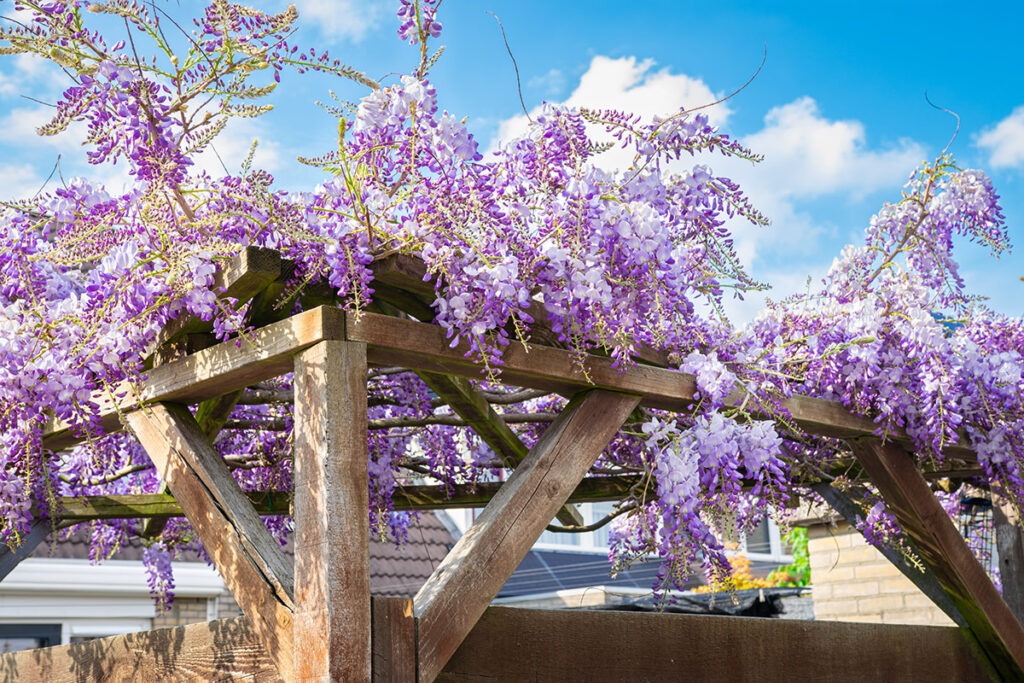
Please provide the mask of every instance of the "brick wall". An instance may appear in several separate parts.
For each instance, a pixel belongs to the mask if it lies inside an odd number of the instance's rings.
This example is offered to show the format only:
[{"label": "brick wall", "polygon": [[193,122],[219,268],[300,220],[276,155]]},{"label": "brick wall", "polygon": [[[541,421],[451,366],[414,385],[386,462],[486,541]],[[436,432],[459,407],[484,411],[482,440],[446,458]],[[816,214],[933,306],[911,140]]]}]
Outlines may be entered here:
[{"label": "brick wall", "polygon": [[208,621],[208,598],[175,598],[170,610],[159,612],[153,617],[153,629],[179,626],[194,623]]},{"label": "brick wall", "polygon": [[816,620],[952,626],[953,622],[924,595],[894,566],[874,548],[866,543],[860,533],[844,522],[838,522],[834,525],[820,524],[808,527],[812,590]]}]

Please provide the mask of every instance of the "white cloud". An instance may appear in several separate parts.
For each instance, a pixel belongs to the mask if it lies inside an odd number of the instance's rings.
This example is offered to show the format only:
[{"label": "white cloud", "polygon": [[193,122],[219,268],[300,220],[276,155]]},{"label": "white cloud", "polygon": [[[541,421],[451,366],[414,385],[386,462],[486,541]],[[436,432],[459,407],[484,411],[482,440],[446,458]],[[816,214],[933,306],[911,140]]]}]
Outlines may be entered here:
[{"label": "white cloud", "polygon": [[857,120],[830,120],[823,117],[816,102],[811,97],[804,97],[784,105],[775,107],[766,114],[764,129],[743,139],[744,143],[765,157],[758,172],[759,177],[772,179],[772,190],[786,196],[813,197],[834,193],[850,194],[858,198],[883,188],[899,187],[910,173],[926,156],[926,149],[918,143],[905,139],[889,149],[875,150],[867,148],[864,126]]},{"label": "white cloud", "polygon": [[[667,69],[656,70],[654,60],[639,60],[634,57],[615,58],[595,56],[575,89],[561,104],[572,107],[585,107],[597,109],[624,109],[647,118],[674,114],[682,107],[694,107],[707,104],[720,98],[703,81],[683,74],[673,74]],[[500,124],[496,138],[491,143],[491,149],[495,149],[499,141],[511,140],[525,133],[529,124],[528,117],[524,114],[507,119]],[[596,162],[608,168],[627,168],[632,156],[623,150],[615,149],[601,155]],[[704,111],[714,125],[722,125],[731,113],[727,105],[721,104]],[[540,111],[539,106],[530,113],[535,117]]]},{"label": "white cloud", "polygon": [[35,168],[28,164],[0,164],[0,187],[2,191],[0,195],[0,200],[23,199],[33,197],[44,183],[44,178],[39,176]]},{"label": "white cloud", "polygon": [[1008,116],[1000,121],[993,127],[985,130],[976,137],[976,145],[988,151],[989,157],[988,165],[993,168],[1006,168],[1024,165],[1024,106],[1019,106]]},{"label": "white cloud", "polygon": [[[382,0],[293,0],[299,12],[300,20],[304,26],[315,26],[324,35],[331,38],[359,42],[387,16],[392,12],[391,4]],[[397,19],[394,26],[397,30]]]},{"label": "white cloud", "polygon": [[220,177],[227,173],[238,174],[254,140],[258,142],[253,161],[253,167],[274,173],[280,168],[281,156],[280,146],[271,139],[262,122],[251,119],[234,119],[212,143],[213,149],[208,148],[201,154],[194,157],[195,170],[205,170],[213,177]]},{"label": "white cloud", "polygon": [[552,68],[544,74],[532,77],[527,82],[528,87],[538,90],[546,97],[554,97],[560,95],[564,90],[567,84],[566,77],[563,72],[556,68]]}]

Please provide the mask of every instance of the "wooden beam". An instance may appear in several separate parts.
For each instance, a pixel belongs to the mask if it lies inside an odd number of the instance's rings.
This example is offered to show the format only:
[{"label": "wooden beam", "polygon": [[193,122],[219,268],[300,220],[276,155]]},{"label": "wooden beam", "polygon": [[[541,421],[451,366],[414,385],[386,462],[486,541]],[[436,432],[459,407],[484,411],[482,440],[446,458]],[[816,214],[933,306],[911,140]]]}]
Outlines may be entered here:
[{"label": "wooden beam", "polygon": [[[528,349],[513,341],[504,352],[501,379],[508,384],[570,395],[589,387],[639,395],[644,406],[674,411],[683,411],[694,402],[697,387],[692,375],[649,365],[637,365],[624,372],[613,366],[613,359],[590,355],[581,367],[569,351],[532,344]],[[347,340],[367,343],[369,362],[380,365],[394,365],[416,370],[473,378],[481,378],[481,368],[471,357],[467,357],[468,348],[460,344],[452,349],[443,329],[434,325],[369,313],[358,315],[348,312],[346,326]],[[809,397],[795,396],[782,403],[795,423],[811,434],[841,438],[875,436],[878,426],[872,419],[852,414],[839,403]],[[945,455],[973,460],[973,452],[966,443],[947,447]],[[735,391],[728,403],[739,406],[745,397]]]},{"label": "wooden beam", "polygon": [[[344,337],[344,314],[340,309],[324,307],[301,313],[260,329],[239,340],[230,340],[153,369],[137,391],[127,385],[108,393],[97,394],[92,398],[100,406],[99,414],[107,433],[121,430],[120,416],[137,406],[148,402],[169,401],[181,403],[197,402],[216,397],[289,372],[293,369],[293,354],[326,339],[339,339]],[[83,440],[62,421],[57,421],[44,431],[43,448],[57,450],[71,446]]]},{"label": "wooden beam", "polygon": [[[419,377],[467,423],[508,467],[515,467],[527,456],[528,448],[510,428],[480,392],[473,388],[467,379],[428,372],[419,372]],[[563,524],[573,526],[583,525],[584,521],[578,510],[569,503],[558,510],[556,517]]]},{"label": "wooden beam", "polygon": [[4,579],[18,564],[29,556],[49,535],[53,528],[53,522],[47,518],[37,518],[32,521],[29,532],[21,540],[21,544],[13,550],[6,544],[0,544],[0,582]]},{"label": "wooden beam", "polygon": [[[220,300],[235,299],[241,305],[255,296],[280,277],[282,261],[279,251],[253,246],[242,247],[241,252],[216,271],[213,288]],[[192,317],[182,317],[171,321],[159,333],[156,345],[157,349],[166,344],[188,334],[212,330],[212,323]]]},{"label": "wooden beam", "polygon": [[326,340],[296,356],[294,377],[295,409],[294,481],[295,485],[295,610],[293,626],[296,681],[370,681],[372,662],[369,552],[366,357],[365,345]]},{"label": "wooden beam", "polygon": [[[181,508],[171,493],[121,494],[59,497],[60,523],[74,523],[105,519],[166,519],[185,516]],[[497,493],[504,482],[483,482],[471,485],[455,485],[451,491],[448,487],[435,485],[409,485],[396,488],[393,499],[396,510],[428,510],[484,507]],[[640,475],[623,475],[584,478],[567,499],[571,502],[599,502],[620,500],[634,486],[641,481]],[[292,491],[251,492],[245,493],[259,515],[292,515]],[[0,545],[0,558],[4,551]],[[48,530],[50,522],[44,525]]]},{"label": "wooden beam", "polygon": [[252,619],[253,625],[285,680],[291,680],[293,668],[291,633],[293,602],[292,567],[235,481],[223,460],[210,444],[187,409],[173,404],[158,403],[130,413],[126,418],[129,426],[154,462],[160,475],[182,507],[210,557],[241,608]]},{"label": "wooden beam", "polygon": [[1018,510],[1002,496],[993,494],[992,499],[997,551],[999,562],[1000,578],[1002,586],[1002,596],[1010,609],[1020,621],[1024,622],[1024,535]]},{"label": "wooden beam", "polygon": [[929,488],[910,454],[901,446],[891,443],[882,444],[876,439],[861,439],[849,442],[852,450],[906,533],[914,542],[923,560],[930,568],[961,614],[983,650],[999,673],[1009,680],[1024,680],[1024,628],[1010,610]]},{"label": "wooden beam", "polygon": [[[121,494],[86,496],[70,496],[58,498],[58,504],[61,510],[60,522],[65,523],[78,523],[87,521],[109,519],[167,519],[184,516],[184,511],[171,493],[155,493],[153,494]],[[249,492],[244,493],[259,515],[291,515],[292,492],[288,491],[258,492]]]},{"label": "wooden beam", "polygon": [[545,432],[526,458],[438,567],[414,598],[418,632],[418,681],[433,681],[569,495],[639,402],[639,397],[602,391],[592,391],[572,400],[562,414]]},{"label": "wooden beam", "polygon": [[[967,623],[949,596],[939,583],[934,574],[927,566],[922,568],[910,563],[904,555],[890,546],[873,546],[956,624],[962,627],[968,627]],[[845,519],[852,529],[856,529],[859,517],[863,517],[863,511],[843,492],[826,483],[819,483],[810,487]]]}]

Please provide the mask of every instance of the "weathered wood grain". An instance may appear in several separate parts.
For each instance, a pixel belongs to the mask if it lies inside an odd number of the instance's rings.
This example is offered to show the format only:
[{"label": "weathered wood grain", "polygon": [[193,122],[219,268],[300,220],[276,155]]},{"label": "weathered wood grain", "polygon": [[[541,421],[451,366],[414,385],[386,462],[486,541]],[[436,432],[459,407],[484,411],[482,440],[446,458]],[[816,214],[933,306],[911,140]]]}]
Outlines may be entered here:
[{"label": "weathered wood grain", "polygon": [[275,666],[246,617],[228,619],[171,628],[139,632],[67,645],[11,653],[0,655],[0,680],[21,683],[82,683],[86,682],[129,683],[232,681],[247,681],[251,683],[282,683]]},{"label": "weathered wood grain", "polygon": [[297,355],[294,375],[295,409],[294,477],[295,608],[293,631],[295,654],[295,679],[301,681],[369,681],[372,670],[369,554],[366,356],[365,345],[327,340]]},{"label": "weathered wood grain", "polygon": [[639,402],[637,396],[594,390],[572,400],[560,417],[553,423],[474,523],[460,539],[413,599],[418,631],[418,681],[432,681],[437,675],[532,546],[560,507]]},{"label": "weathered wood grain", "polygon": [[[344,337],[344,314],[340,309],[323,307],[315,309],[269,325],[240,340],[230,340],[151,370],[137,393],[129,387],[121,387],[111,395],[103,394],[92,397],[99,406],[104,427],[109,433],[121,429],[120,416],[140,404],[159,401],[172,401],[182,403],[198,402],[225,394],[291,371],[295,353],[326,339],[339,339]],[[67,424],[57,421],[44,432],[44,447],[56,450],[76,444],[83,439],[72,433]]]},{"label": "weathered wood grain", "polygon": [[415,680],[416,664],[415,624],[412,601],[406,598],[374,597],[372,601],[373,627],[373,665],[372,680],[378,683],[408,683]]},{"label": "weathered wood grain", "polygon": [[294,583],[291,565],[256,513],[248,499],[235,482],[223,460],[210,444],[186,408],[172,404],[158,403],[130,413],[125,419],[153,461],[161,477],[180,504],[222,577],[245,614],[251,618],[255,629],[277,666],[282,677],[291,681],[293,666],[291,635]]},{"label": "weathered wood grain", "polygon": [[914,542],[921,556],[951,599],[995,668],[1008,680],[1024,680],[1024,628],[1007,606],[928,486],[909,453],[901,446],[891,443],[882,444],[877,439],[859,439],[850,442],[854,453],[903,529]]}]

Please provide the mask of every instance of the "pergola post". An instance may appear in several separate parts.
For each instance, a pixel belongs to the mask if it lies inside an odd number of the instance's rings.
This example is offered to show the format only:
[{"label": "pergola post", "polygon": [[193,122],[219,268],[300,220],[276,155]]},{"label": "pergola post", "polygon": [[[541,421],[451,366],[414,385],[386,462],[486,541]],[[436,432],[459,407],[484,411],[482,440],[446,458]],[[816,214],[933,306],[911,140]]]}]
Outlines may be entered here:
[{"label": "pergola post", "polygon": [[294,377],[295,396],[294,427],[295,612],[293,623],[295,658],[295,681],[369,681],[372,671],[368,501],[366,349],[364,344],[326,340],[299,354],[296,359]]}]

